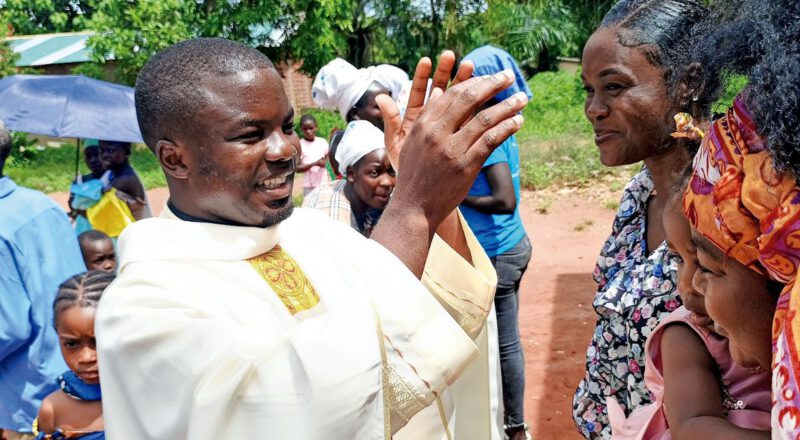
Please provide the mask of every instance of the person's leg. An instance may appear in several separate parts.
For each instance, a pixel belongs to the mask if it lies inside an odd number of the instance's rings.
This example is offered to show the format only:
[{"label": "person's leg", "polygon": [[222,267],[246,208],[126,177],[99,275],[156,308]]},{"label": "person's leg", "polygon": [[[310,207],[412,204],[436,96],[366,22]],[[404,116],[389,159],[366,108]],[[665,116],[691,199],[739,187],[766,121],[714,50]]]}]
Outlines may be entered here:
[{"label": "person's leg", "polygon": [[524,433],[524,394],[525,384],[524,357],[519,335],[518,318],[520,281],[526,269],[531,256],[531,244],[526,236],[515,247],[503,254],[499,255],[493,260],[498,276],[498,282],[495,303],[497,315],[498,334],[503,394],[507,432],[513,438],[512,434],[519,432]]}]

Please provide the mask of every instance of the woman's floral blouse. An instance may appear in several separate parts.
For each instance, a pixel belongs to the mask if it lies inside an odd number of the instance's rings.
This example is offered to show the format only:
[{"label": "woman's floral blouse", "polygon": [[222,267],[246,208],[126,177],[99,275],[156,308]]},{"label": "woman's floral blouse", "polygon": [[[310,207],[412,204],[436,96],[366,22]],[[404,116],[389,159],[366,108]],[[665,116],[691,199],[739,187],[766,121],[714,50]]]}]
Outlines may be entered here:
[{"label": "woman's floral blouse", "polygon": [[580,384],[573,400],[573,415],[577,428],[587,438],[610,438],[611,433],[606,412],[606,398],[615,398],[627,412],[652,401],[644,382],[644,345],[647,338],[663,317],[682,305],[676,288],[677,276],[676,258],[669,251],[665,241],[651,255],[647,255],[646,236],[647,202],[654,189],[650,173],[645,168],[631,180],[625,188],[611,234],[602,249],[593,274],[599,286],[593,305],[597,315],[596,328],[587,352],[586,375]]}]

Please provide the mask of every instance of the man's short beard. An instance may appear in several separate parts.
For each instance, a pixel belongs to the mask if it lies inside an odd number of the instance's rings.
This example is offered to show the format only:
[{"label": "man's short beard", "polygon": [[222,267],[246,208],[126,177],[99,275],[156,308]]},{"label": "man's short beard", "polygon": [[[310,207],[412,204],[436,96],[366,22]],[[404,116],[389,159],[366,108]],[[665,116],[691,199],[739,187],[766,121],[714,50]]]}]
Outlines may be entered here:
[{"label": "man's short beard", "polygon": [[276,210],[273,211],[265,212],[259,227],[264,228],[276,225],[288,219],[293,212],[294,206],[291,196],[289,196],[285,199],[271,202],[270,205],[275,204],[274,208],[271,206],[269,207]]}]

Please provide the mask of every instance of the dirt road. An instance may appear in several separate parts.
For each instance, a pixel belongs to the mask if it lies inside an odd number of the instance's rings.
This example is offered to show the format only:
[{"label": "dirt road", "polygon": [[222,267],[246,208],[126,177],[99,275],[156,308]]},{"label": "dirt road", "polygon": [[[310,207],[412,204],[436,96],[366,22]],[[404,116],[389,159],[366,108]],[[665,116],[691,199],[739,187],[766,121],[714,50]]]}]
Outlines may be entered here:
[{"label": "dirt road", "polygon": [[[594,313],[591,306],[596,286],[591,274],[598,253],[611,228],[614,211],[601,206],[603,202],[575,194],[562,193],[545,202],[533,200],[528,193],[522,202],[522,216],[533,245],[533,257],[521,285],[520,328],[526,362],[525,416],[531,427],[531,435],[538,440],[558,440],[583,439],[577,432],[571,419],[571,404],[574,391],[583,376],[585,351],[594,328]],[[543,204],[549,204],[548,213],[544,215],[536,210]]]},{"label": "dirt road", "polygon": [[[571,401],[573,393],[582,376],[585,350],[593,329],[594,315],[591,304],[596,286],[591,276],[596,256],[611,227],[614,211],[604,207],[600,199],[563,190],[547,196],[530,193],[523,194],[522,215],[533,245],[533,257],[522,282],[521,292],[520,327],[526,359],[526,380],[525,413],[533,438],[539,440],[561,440],[580,439],[571,420]],[[165,188],[147,192],[156,215],[163,207],[168,194]],[[67,194],[56,193],[50,195],[66,207]]]}]

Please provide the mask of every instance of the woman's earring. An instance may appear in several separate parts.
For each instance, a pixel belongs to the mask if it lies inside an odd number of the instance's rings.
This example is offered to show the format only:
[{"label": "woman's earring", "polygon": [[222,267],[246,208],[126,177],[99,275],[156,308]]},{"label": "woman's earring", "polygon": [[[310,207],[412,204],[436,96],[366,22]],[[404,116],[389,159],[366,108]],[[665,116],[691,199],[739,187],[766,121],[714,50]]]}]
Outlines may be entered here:
[{"label": "woman's earring", "polygon": [[698,96],[694,96],[692,99],[693,102],[697,102],[699,101],[699,97]]}]

